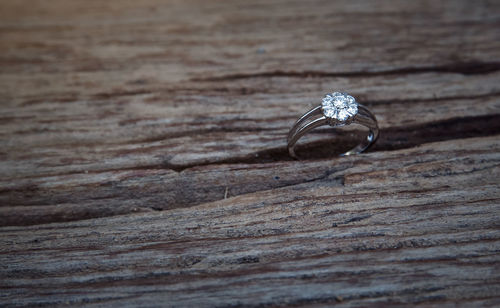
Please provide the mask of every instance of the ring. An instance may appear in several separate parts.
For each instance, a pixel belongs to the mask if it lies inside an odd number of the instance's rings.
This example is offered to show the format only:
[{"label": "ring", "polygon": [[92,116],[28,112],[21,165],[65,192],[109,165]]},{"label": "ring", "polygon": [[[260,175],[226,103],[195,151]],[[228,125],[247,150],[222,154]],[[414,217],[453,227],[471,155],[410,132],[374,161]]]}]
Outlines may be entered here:
[{"label": "ring", "polygon": [[298,140],[307,133],[315,128],[325,125],[335,127],[339,127],[349,125],[353,123],[359,124],[368,128],[369,132],[368,136],[357,146],[341,155],[343,156],[361,153],[375,143],[379,134],[378,124],[375,116],[370,112],[368,108],[356,102],[355,98],[345,93],[336,92],[325,95],[320,106],[314,108],[307,112],[297,120],[289,132],[287,140],[287,146],[290,157],[298,159],[295,153],[294,148]]}]

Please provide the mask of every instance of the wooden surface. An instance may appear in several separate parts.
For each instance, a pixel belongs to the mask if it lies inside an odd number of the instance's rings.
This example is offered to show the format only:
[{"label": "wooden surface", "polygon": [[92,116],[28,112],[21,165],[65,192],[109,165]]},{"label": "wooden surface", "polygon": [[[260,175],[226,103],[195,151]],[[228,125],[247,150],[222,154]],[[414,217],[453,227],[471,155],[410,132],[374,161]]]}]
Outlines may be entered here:
[{"label": "wooden surface", "polygon": [[[500,3],[495,1],[115,1],[46,1],[10,0],[0,3],[0,306],[173,306],[177,307],[358,306],[500,306]],[[348,91],[377,115],[382,135],[374,148],[366,154],[339,158],[334,155],[353,142],[356,131],[341,132],[333,145],[329,131],[317,130],[301,148],[303,162],[288,158],[284,144],[289,127],[300,114],[318,103],[324,93],[334,90]]]}]

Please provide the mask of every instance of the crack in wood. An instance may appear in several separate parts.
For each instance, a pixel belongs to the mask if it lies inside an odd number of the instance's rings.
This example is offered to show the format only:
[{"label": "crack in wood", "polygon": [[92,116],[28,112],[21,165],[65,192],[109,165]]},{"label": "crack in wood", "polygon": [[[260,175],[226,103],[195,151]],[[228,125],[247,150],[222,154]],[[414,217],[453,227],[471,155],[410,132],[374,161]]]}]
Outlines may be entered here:
[{"label": "crack in wood", "polygon": [[200,78],[193,78],[189,81],[201,82],[210,81],[226,81],[242,79],[259,78],[292,77],[308,78],[313,77],[359,77],[363,78],[402,74],[400,75],[428,73],[454,73],[468,75],[489,74],[500,70],[500,62],[490,62],[472,61],[470,62],[460,62],[437,66],[429,66],[413,67],[399,68],[382,71],[368,71],[334,72],[312,71],[283,71],[279,70],[268,72],[251,73],[251,74],[246,73]]},{"label": "crack in wood", "polygon": [[[391,151],[415,147],[427,143],[457,139],[490,136],[500,134],[500,114],[494,114],[485,116],[453,118],[439,121],[401,127],[393,127],[382,129],[378,140],[369,152]],[[185,165],[165,163],[164,167],[178,172],[195,167],[210,165],[231,164],[259,164],[293,160],[289,155],[286,148],[274,148],[248,154],[244,157],[237,157],[200,163],[185,164]],[[322,159],[335,156],[342,153],[351,146],[353,146],[352,133],[347,134],[340,131],[336,131],[336,139],[335,143],[328,139],[305,144],[298,147],[301,154],[300,157],[305,160],[312,159]],[[331,134],[331,129],[315,131],[319,134]]]}]

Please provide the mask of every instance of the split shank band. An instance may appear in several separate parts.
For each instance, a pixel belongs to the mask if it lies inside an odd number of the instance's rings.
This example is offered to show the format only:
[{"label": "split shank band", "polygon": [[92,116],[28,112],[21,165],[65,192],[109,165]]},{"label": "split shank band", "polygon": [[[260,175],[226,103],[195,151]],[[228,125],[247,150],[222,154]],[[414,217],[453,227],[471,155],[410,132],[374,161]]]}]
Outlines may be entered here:
[{"label": "split shank band", "polygon": [[[316,107],[307,112],[297,120],[289,132],[287,140],[287,147],[290,156],[297,158],[294,148],[298,140],[308,132],[320,126],[328,125],[334,127],[339,127],[355,123],[369,128],[368,136],[357,146],[341,155],[342,156],[358,154],[369,148],[378,138],[379,132],[377,121],[375,116],[364,106],[356,102],[353,97],[343,93],[336,92],[331,94],[327,94],[323,100],[322,105]],[[344,101],[344,99],[350,100],[352,101]]]}]

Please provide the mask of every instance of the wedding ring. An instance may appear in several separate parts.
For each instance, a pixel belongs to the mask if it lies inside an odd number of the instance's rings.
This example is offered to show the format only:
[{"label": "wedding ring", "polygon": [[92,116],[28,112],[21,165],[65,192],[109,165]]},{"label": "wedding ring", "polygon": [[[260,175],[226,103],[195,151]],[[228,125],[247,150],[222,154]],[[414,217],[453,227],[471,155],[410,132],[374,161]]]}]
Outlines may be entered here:
[{"label": "wedding ring", "polygon": [[287,146],[289,155],[297,159],[294,148],[298,140],[308,132],[320,126],[327,125],[334,127],[341,127],[355,123],[367,127],[369,130],[368,136],[357,146],[341,155],[342,156],[358,154],[364,151],[374,144],[378,137],[379,131],[376,117],[364,106],[356,102],[355,98],[345,93],[336,92],[325,95],[320,105],[307,112],[297,120],[289,132],[287,140]]}]

